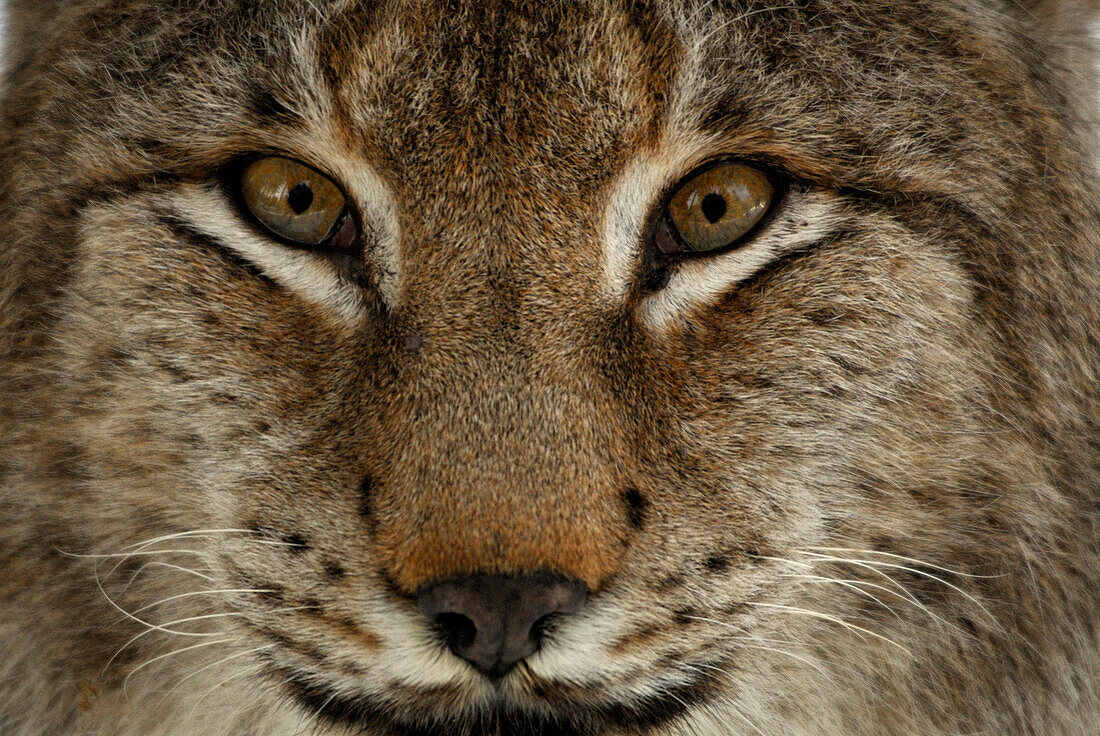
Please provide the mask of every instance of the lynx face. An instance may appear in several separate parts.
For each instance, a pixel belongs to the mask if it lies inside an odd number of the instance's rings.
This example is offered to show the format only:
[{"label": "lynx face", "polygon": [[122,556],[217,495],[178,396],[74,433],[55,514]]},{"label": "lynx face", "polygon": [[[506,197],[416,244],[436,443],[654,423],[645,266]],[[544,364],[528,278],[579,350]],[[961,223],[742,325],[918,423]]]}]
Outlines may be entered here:
[{"label": "lynx face", "polygon": [[0,152],[0,322],[3,611],[0,720],[11,734],[361,733],[376,736],[580,736],[704,734],[1084,734],[1100,718],[1097,657],[1098,219],[1085,141],[1060,8],[1021,9],[1007,2],[335,2],[129,2],[36,6],[18,2]]}]

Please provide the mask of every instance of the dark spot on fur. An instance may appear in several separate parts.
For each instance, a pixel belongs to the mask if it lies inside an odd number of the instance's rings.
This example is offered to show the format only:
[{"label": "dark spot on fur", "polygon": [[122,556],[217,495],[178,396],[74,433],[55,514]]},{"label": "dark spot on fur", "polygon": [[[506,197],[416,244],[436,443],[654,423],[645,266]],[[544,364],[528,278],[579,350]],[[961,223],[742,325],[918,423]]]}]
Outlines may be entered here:
[{"label": "dark spot on fur", "polygon": [[682,572],[673,572],[666,575],[659,580],[654,587],[657,592],[666,593],[677,589],[683,586],[685,578]]},{"label": "dark spot on fur", "polygon": [[372,476],[368,475],[362,479],[359,488],[358,511],[361,518],[366,522],[368,530],[373,533],[377,525],[377,521],[374,516],[373,497],[375,482]]},{"label": "dark spot on fur", "polygon": [[846,356],[837,354],[832,354],[825,356],[831,361],[840,368],[847,374],[854,376],[870,375],[873,371],[867,366],[857,363]]},{"label": "dark spot on fur", "polygon": [[293,554],[301,554],[309,551],[310,547],[308,540],[301,533],[293,533],[283,537],[281,541],[287,545],[287,550]]},{"label": "dark spot on fur", "polygon": [[765,376],[756,374],[757,375],[745,375],[738,378],[742,386],[762,391],[767,391],[776,388],[777,385],[775,381]]},{"label": "dark spot on fur", "polygon": [[184,369],[167,361],[158,361],[155,366],[162,372],[171,377],[173,383],[178,384],[187,383],[196,380],[194,376]]},{"label": "dark spot on fur", "polygon": [[721,573],[726,571],[730,566],[731,562],[728,555],[721,553],[717,553],[706,558],[703,563],[706,570],[713,573]]},{"label": "dark spot on fur", "polygon": [[682,626],[692,625],[696,623],[699,612],[696,608],[689,606],[680,608],[674,610],[672,618],[674,624]]},{"label": "dark spot on fur", "polygon": [[332,580],[338,580],[343,578],[346,574],[346,570],[337,560],[330,558],[326,558],[323,563],[323,569],[326,576]]},{"label": "dark spot on fur", "polygon": [[973,620],[965,616],[960,616],[957,620],[961,627],[969,633],[972,637],[977,638],[979,634],[978,628],[977,627]]},{"label": "dark spot on fur", "polygon": [[307,613],[316,613],[323,612],[324,607],[319,599],[312,597],[308,597],[301,599],[300,604],[305,607]]},{"label": "dark spot on fur", "polygon": [[327,662],[328,658],[317,648],[305,643],[296,641],[276,630],[266,627],[257,627],[263,634],[284,648],[298,653],[318,662]]},{"label": "dark spot on fur", "polygon": [[44,470],[50,478],[70,481],[75,480],[88,480],[91,476],[88,467],[88,461],[84,449],[77,445],[62,441],[52,447]]},{"label": "dark spot on fur", "polygon": [[624,492],[622,497],[627,509],[627,519],[630,526],[636,529],[641,529],[645,524],[649,503],[639,491],[632,487]]},{"label": "dark spot on fur", "polygon": [[893,540],[887,537],[880,537],[875,540],[872,545],[872,549],[878,552],[892,552],[894,549],[894,545]]},{"label": "dark spot on fur", "polygon": [[216,403],[220,405],[238,406],[244,403],[242,399],[239,395],[219,391],[210,394],[210,398]]},{"label": "dark spot on fur", "polygon": [[425,342],[425,338],[420,333],[413,333],[406,336],[402,342],[402,347],[405,351],[413,353],[418,352]]}]

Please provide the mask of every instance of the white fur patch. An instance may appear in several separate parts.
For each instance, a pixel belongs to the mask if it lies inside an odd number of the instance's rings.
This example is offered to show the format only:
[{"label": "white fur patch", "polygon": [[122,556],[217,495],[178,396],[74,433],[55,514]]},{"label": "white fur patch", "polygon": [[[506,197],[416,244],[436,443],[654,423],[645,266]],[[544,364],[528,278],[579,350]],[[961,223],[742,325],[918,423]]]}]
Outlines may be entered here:
[{"label": "white fur patch", "polygon": [[[669,284],[645,299],[640,307],[643,323],[658,332],[664,331],[693,309],[716,302],[734,286],[784,254],[812,244],[834,230],[841,217],[839,201],[835,195],[825,192],[791,190],[766,224],[744,247],[717,255],[681,261],[672,268]],[[663,192],[694,166],[707,159],[699,152],[708,150],[704,139],[688,143],[682,136],[679,145],[667,142],[661,146],[661,153],[639,156],[622,176],[610,201],[605,220],[604,274],[605,294],[611,300],[621,300],[629,293],[645,245],[642,238],[648,214]]]},{"label": "white fur patch", "polygon": [[220,190],[215,186],[186,184],[179,187],[169,197],[173,214],[193,229],[204,234],[237,253],[259,268],[263,273],[308,301],[333,311],[343,321],[355,324],[363,317],[363,303],[357,289],[341,280],[334,265],[324,256],[304,250],[295,249],[261,237],[244,224]]},{"label": "white fur patch", "polygon": [[711,257],[705,257],[682,261],[675,266],[668,284],[642,302],[641,311],[642,321],[655,331],[664,331],[693,309],[717,302],[733,287],[783,255],[810,245],[831,233],[840,219],[839,204],[835,195],[824,192],[791,192],[770,221],[744,247]]}]

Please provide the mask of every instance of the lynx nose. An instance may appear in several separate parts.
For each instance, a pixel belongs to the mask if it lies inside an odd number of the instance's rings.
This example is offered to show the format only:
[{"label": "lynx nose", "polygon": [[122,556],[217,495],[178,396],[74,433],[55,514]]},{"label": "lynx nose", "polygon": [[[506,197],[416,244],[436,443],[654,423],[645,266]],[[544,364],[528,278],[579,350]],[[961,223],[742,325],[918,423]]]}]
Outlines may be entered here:
[{"label": "lynx nose", "polygon": [[474,574],[424,585],[416,594],[419,609],[440,629],[450,650],[492,679],[499,679],[517,663],[537,650],[541,642],[547,618],[553,614],[570,614],[579,610],[586,598],[586,586],[581,582],[547,574],[517,576],[493,574]]}]

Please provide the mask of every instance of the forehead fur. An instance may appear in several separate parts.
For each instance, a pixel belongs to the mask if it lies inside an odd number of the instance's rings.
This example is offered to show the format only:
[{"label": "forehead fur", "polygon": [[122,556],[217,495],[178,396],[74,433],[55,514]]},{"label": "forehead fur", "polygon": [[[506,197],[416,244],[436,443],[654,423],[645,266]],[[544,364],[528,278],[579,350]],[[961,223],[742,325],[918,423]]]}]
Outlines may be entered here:
[{"label": "forehead fur", "polygon": [[[513,244],[544,228],[525,205],[538,201],[549,220],[584,219],[569,203],[580,199],[598,204],[608,182],[629,163],[626,154],[657,145],[663,130],[718,142],[716,148],[754,155],[826,186],[946,197],[983,218],[1018,195],[1017,181],[1034,177],[1035,152],[1051,134],[1087,146],[1071,119],[1016,114],[1037,104],[1052,110],[1072,95],[1052,68],[1062,60],[1048,26],[1068,13],[1069,4],[1031,15],[995,2],[961,2],[934,7],[869,0],[819,0],[806,4],[685,3],[303,2],[190,2],[153,7],[140,3],[16,4],[10,97],[1,134],[12,158],[10,186],[58,201],[151,177],[201,175],[243,150],[326,148],[371,164],[399,195],[401,213],[433,241],[442,231],[473,239],[487,236],[471,225],[491,211],[499,228],[515,224]],[[586,273],[595,262],[580,252],[570,263]],[[1079,49],[1078,38],[1062,34],[1063,47]]]}]

